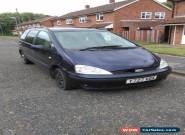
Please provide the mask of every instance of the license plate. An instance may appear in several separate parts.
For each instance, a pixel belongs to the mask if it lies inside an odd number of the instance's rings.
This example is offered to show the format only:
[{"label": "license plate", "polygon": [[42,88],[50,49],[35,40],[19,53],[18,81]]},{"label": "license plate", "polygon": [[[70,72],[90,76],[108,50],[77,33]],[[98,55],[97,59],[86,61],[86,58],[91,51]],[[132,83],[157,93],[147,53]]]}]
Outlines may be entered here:
[{"label": "license plate", "polygon": [[152,81],[157,79],[157,74],[156,76],[152,76],[140,78],[128,79],[126,80],[126,84],[132,84],[139,83]]}]

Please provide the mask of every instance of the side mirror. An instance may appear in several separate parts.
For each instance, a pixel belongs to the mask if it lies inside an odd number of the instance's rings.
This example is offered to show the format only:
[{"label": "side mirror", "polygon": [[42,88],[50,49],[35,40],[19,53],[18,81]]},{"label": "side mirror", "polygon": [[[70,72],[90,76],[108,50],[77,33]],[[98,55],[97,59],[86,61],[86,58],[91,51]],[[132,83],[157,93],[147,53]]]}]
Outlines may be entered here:
[{"label": "side mirror", "polygon": [[43,48],[45,50],[51,50],[54,46],[52,42],[49,42],[48,45],[44,45]]},{"label": "side mirror", "polygon": [[50,43],[50,47],[53,48],[54,48],[54,45],[51,41]]},{"label": "side mirror", "polygon": [[50,51],[48,50],[53,50],[54,48],[54,46],[52,42],[50,42],[44,45],[36,45],[32,46],[33,48],[43,50]]},{"label": "side mirror", "polygon": [[55,47],[53,43],[51,41],[50,44],[50,49],[53,50],[55,49]]},{"label": "side mirror", "polygon": [[44,50],[50,50],[52,48],[49,46],[37,45],[31,46],[35,49]]}]

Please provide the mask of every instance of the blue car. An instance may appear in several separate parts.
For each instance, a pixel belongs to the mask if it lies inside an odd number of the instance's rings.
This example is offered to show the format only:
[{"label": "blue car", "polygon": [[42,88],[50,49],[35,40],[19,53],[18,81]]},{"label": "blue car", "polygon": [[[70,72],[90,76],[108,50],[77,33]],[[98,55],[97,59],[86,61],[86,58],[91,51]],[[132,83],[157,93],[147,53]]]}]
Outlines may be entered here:
[{"label": "blue car", "polygon": [[19,52],[24,61],[25,64],[35,63],[47,68],[53,78],[55,78],[57,83],[58,87],[64,90],[68,90],[79,87],[87,89],[116,89],[123,88],[127,86],[149,84],[149,83],[158,82],[166,78],[170,74],[171,70],[166,61],[136,44],[110,32],[103,30],[92,29],[72,28],[33,28],[25,31],[20,38],[19,42],[20,46],[19,48]]}]

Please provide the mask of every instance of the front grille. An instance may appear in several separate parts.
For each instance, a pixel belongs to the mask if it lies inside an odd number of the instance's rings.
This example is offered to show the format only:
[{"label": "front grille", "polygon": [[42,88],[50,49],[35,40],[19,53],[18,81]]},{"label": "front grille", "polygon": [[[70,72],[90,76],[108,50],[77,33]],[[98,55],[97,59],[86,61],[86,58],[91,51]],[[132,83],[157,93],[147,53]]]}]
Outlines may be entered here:
[{"label": "front grille", "polygon": [[131,73],[135,73],[135,69],[130,69],[128,70],[121,70],[111,72],[114,74],[124,74]]},{"label": "front grille", "polygon": [[143,72],[150,71],[155,69],[158,67],[147,67],[143,68],[138,68],[130,69],[122,70],[112,71],[113,74],[125,74],[132,73],[136,73],[135,70],[139,69],[143,69]]}]

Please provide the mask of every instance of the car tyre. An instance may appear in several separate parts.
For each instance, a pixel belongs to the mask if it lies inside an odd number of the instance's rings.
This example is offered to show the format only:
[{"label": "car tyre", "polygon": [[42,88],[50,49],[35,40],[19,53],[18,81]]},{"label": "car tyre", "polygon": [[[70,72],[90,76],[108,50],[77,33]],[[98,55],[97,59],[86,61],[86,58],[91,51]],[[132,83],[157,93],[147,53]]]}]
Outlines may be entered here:
[{"label": "car tyre", "polygon": [[61,69],[57,68],[55,71],[55,77],[57,86],[62,90],[70,90],[74,87],[72,86],[73,84],[67,76],[66,78],[66,76]]},{"label": "car tyre", "polygon": [[33,62],[26,58],[22,51],[20,51],[21,58],[23,58],[23,60],[24,64],[33,64]]},{"label": "car tyre", "polygon": [[34,63],[25,57],[23,58],[24,64],[32,64]]}]

